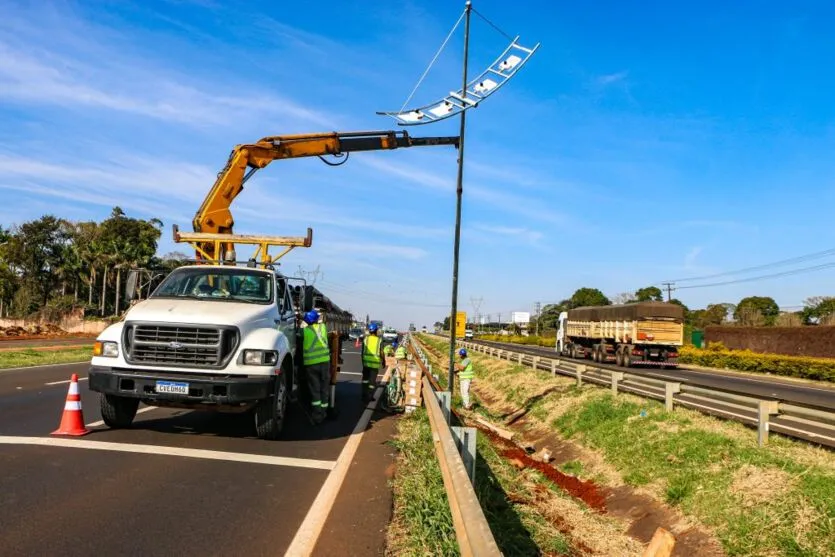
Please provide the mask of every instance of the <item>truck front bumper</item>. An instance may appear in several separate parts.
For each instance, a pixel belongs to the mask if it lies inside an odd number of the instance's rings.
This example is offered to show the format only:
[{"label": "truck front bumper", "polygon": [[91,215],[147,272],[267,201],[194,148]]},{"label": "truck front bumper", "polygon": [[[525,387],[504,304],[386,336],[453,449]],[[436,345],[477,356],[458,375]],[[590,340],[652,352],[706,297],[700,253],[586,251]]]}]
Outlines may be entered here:
[{"label": "truck front bumper", "polygon": [[[265,399],[272,395],[275,382],[274,376],[249,376],[239,377],[204,374],[195,374],[164,370],[156,371],[92,366],[89,371],[89,389],[100,393],[140,399],[150,404],[159,403],[170,403],[196,405],[244,405]],[[188,394],[182,393],[158,392],[158,382],[181,384],[187,384]]]}]

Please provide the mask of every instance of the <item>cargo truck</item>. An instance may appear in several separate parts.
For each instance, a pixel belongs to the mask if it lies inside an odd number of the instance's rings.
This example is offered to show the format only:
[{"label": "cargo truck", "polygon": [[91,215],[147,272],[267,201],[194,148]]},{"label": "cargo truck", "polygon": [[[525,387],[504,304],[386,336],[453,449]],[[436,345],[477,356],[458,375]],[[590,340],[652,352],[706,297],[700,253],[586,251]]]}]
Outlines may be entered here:
[{"label": "cargo truck", "polygon": [[590,359],[599,363],[613,363],[622,367],[648,365],[666,368],[677,367],[678,349],[684,342],[684,309],[679,305],[662,302],[639,302],[628,304],[576,308],[560,314],[555,350],[562,356],[573,358]]}]

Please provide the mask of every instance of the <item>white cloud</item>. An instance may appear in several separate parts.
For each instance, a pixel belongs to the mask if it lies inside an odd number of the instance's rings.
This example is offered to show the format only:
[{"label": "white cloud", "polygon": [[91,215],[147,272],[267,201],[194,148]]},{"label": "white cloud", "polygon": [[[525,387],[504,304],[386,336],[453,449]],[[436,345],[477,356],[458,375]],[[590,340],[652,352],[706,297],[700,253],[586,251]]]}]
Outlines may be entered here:
[{"label": "white cloud", "polygon": [[701,246],[695,246],[689,251],[685,257],[684,262],[684,267],[687,269],[693,268],[697,257],[699,256],[703,249]]},{"label": "white cloud", "polygon": [[628,71],[624,71],[598,76],[595,80],[596,84],[603,86],[605,86],[620,82],[628,77]]}]

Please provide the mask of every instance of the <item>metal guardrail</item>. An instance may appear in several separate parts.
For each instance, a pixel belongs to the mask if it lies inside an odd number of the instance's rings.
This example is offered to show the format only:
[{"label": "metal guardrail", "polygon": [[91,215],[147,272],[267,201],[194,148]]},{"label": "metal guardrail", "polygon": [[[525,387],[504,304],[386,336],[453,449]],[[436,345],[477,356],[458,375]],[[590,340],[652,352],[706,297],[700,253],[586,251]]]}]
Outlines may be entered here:
[{"label": "metal guardrail", "polygon": [[769,432],[773,432],[835,448],[835,413],[782,402],[778,400],[767,400],[720,390],[688,385],[684,383],[664,380],[623,372],[559,358],[548,358],[471,342],[457,340],[458,345],[496,358],[550,372],[575,378],[579,387],[585,382],[609,386],[614,394],[627,392],[647,398],[664,401],[666,410],[672,411],[675,404],[726,419],[738,421],[757,428],[759,446],[767,444]]},{"label": "metal guardrail", "polygon": [[[463,557],[500,557],[502,554],[496,543],[472,484],[475,461],[474,431],[469,436],[471,455],[467,463],[459,452],[463,448],[463,434],[457,439],[453,428],[449,424],[451,413],[451,402],[449,398],[449,391],[442,391],[432,374],[430,361],[416,341],[409,334],[407,344],[415,362],[425,371],[422,382],[424,404],[430,421],[435,450],[442,474],[460,552]],[[439,399],[444,399],[444,409],[440,404]]]}]

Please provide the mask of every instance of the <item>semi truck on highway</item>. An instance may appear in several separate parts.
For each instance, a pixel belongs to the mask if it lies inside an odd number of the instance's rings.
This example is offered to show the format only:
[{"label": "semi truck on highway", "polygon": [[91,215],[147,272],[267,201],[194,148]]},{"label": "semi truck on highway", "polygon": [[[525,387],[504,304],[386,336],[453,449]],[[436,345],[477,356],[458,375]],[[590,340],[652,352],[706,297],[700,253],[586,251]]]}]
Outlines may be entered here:
[{"label": "semi truck on highway", "polygon": [[600,363],[612,362],[621,367],[641,365],[650,365],[668,368],[677,366],[678,348],[684,344],[684,311],[680,305],[662,302],[640,302],[628,304],[584,307],[569,310],[560,314],[555,350],[564,357],[587,359]]},{"label": "semi truck on highway", "polygon": [[[147,299],[133,305],[119,322],[107,328],[96,339],[89,375],[89,389],[99,392],[102,418],[110,428],[130,427],[141,401],[147,405],[250,414],[258,438],[279,439],[284,427],[288,404],[304,395],[301,313],[318,306],[331,331],[331,391],[333,395],[340,359],[340,337],[348,335],[353,319],[313,286],[290,285],[293,279],[278,272],[276,261],[295,247],[312,246],[312,229],[302,238],[234,234],[230,205],[253,173],[275,160],[315,156],[335,155],[343,163],[352,151],[386,150],[413,146],[458,145],[458,137],[411,138],[405,131],[308,134],[266,137],[255,143],[236,146],[195,216],[193,233],[184,233],[174,226],[174,241],[188,243],[195,249],[196,261],[171,271]],[[255,253],[246,261],[236,260],[235,244],[256,246]],[[136,273],[127,280],[126,297],[130,300],[136,292]],[[269,254],[270,247],[284,247],[276,257]],[[279,214],[264,217],[281,219]]]}]

